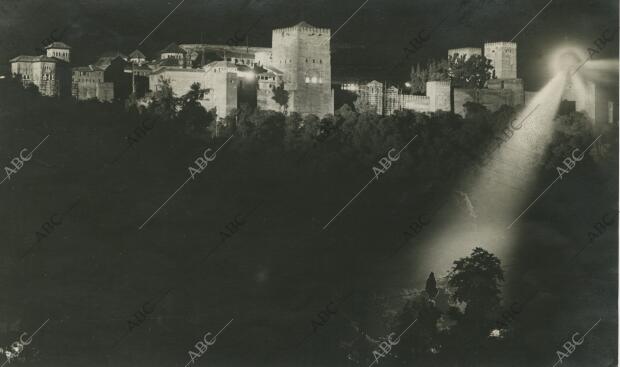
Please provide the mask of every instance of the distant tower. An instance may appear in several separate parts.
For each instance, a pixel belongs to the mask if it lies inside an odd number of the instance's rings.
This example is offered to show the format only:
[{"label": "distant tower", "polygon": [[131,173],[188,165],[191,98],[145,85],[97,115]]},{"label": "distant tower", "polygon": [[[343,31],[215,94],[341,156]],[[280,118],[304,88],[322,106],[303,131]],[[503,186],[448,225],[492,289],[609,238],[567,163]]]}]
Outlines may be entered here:
[{"label": "distant tower", "polygon": [[146,56],[140,51],[136,49],[136,50],[129,54],[129,59],[130,63],[138,65],[143,65],[146,61]]},{"label": "distant tower", "polygon": [[314,27],[304,21],[292,27],[272,30],[272,66],[283,72],[284,87],[289,93],[288,111],[304,114],[315,114],[320,117],[329,113],[333,113],[333,92],[331,88],[331,78],[330,29]]},{"label": "distant tower", "polygon": [[517,79],[517,45],[513,42],[493,42],[493,43],[484,43],[484,55],[487,59],[491,60],[491,64],[494,68],[495,76],[498,79]]},{"label": "distant tower", "polygon": [[47,57],[53,57],[70,63],[70,51],[71,47],[66,44],[62,42],[53,42],[53,43],[45,47]]}]

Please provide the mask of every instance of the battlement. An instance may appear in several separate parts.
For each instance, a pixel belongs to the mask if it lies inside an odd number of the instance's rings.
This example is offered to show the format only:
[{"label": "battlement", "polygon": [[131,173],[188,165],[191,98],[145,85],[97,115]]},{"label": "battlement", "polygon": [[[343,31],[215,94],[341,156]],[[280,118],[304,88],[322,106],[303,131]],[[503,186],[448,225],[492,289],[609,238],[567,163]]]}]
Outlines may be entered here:
[{"label": "battlement", "polygon": [[328,28],[322,28],[311,25],[305,22],[302,22],[290,27],[274,29],[272,34],[281,33],[301,32],[310,36],[314,35],[321,36],[330,36],[332,31]]},{"label": "battlement", "polygon": [[426,96],[418,95],[401,95],[402,101],[404,106],[407,106],[408,104],[423,105],[429,105],[430,103],[430,97]]},{"label": "battlement", "polygon": [[430,83],[431,86],[450,88],[450,81],[429,81],[425,84],[427,84],[427,90]]},{"label": "battlement", "polygon": [[515,42],[488,42],[484,44],[485,48],[488,47],[498,47],[515,48],[516,50],[517,45]]}]

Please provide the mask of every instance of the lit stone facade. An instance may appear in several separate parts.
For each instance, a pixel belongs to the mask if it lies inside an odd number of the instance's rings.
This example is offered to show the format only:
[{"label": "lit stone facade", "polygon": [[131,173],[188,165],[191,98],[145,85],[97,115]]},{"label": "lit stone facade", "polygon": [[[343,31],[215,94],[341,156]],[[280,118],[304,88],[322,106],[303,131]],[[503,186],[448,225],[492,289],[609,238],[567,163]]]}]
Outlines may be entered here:
[{"label": "lit stone facade", "polygon": [[100,101],[111,102],[114,98],[114,84],[110,82],[104,82],[104,70],[94,66],[90,65],[85,67],[76,67],[72,69],[72,96],[80,100],[85,100],[94,98]]},{"label": "lit stone facade", "polygon": [[60,59],[43,55],[39,56],[31,56],[21,55],[10,60],[12,74],[21,76],[23,85],[33,84],[37,86],[41,95],[48,96],[67,96],[71,94],[71,72],[68,63]]},{"label": "lit stone facade", "polygon": [[53,43],[45,47],[47,57],[52,57],[69,62],[70,62],[71,47],[66,44],[62,42],[53,42]]},{"label": "lit stone facade", "polygon": [[513,42],[493,42],[493,43],[484,43],[484,55],[487,59],[491,60],[491,64],[494,69],[494,76],[498,79],[517,79],[517,45]]},{"label": "lit stone facade", "polygon": [[204,66],[206,85],[210,91],[208,98],[204,105],[208,110],[215,107],[217,116],[221,118],[231,114],[238,106],[238,94],[239,78],[236,65],[230,62],[224,61],[216,61]]},{"label": "lit stone facade", "polygon": [[331,31],[326,28],[318,28],[303,22],[292,27],[272,30],[272,66],[282,71],[285,89],[289,92],[289,111],[304,114],[314,114],[320,116],[333,113],[333,92],[331,86],[331,64],[330,41]]},{"label": "lit stone facade", "polygon": [[264,110],[273,110],[277,111],[281,109],[281,107],[273,98],[273,89],[282,83],[283,73],[277,69],[269,67],[264,67],[267,71],[263,73],[260,73],[256,76],[258,81],[257,102],[258,108]]},{"label": "lit stone facade", "polygon": [[365,103],[376,113],[380,115],[392,115],[395,111],[404,109],[427,113],[439,111],[450,111],[450,82],[444,81],[431,81],[426,83],[426,95],[412,95],[402,94],[400,90],[393,86],[385,88],[383,83],[373,80],[371,83],[359,85],[355,84],[345,84],[343,89],[357,93],[361,101]]}]

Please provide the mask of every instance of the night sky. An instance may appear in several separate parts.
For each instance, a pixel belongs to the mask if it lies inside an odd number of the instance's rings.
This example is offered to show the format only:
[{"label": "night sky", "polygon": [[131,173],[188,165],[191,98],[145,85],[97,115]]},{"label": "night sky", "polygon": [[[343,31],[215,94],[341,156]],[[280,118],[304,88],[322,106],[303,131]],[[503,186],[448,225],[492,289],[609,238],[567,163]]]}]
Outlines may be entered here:
[{"label": "night sky", "polygon": [[[507,41],[514,37],[548,1],[536,0],[426,0],[412,1],[390,0],[371,0],[332,38],[332,68],[334,81],[345,78],[406,80],[409,67],[404,64],[392,71],[395,65],[404,60],[403,48],[419,32],[435,29],[430,39],[411,59],[412,63],[424,63],[430,58],[446,58],[447,49],[468,46],[482,47],[485,41]],[[57,0],[50,2],[31,0],[1,0],[0,30],[2,37],[0,60],[6,60],[19,54],[33,54],[32,50],[55,29],[67,29],[63,41],[71,45],[75,64],[83,65],[94,62],[97,56],[106,51],[120,50],[128,55],[179,2],[162,0]],[[239,30],[243,31],[260,18],[250,37],[250,45],[271,47],[271,29],[292,25],[304,20],[317,26],[330,28],[333,32],[345,22],[363,2],[355,0],[320,0],[312,1],[289,0],[187,0],[139,47],[149,58],[170,42],[185,43],[205,42],[224,43]],[[548,58],[555,47],[566,43],[587,49],[607,26],[617,24],[618,3],[610,0],[555,0],[515,40],[518,44],[519,76],[525,79],[527,90],[538,90],[548,78],[547,69]],[[596,57],[607,58],[618,53],[617,42],[612,42]],[[440,20],[447,16],[446,21],[437,29]]]}]

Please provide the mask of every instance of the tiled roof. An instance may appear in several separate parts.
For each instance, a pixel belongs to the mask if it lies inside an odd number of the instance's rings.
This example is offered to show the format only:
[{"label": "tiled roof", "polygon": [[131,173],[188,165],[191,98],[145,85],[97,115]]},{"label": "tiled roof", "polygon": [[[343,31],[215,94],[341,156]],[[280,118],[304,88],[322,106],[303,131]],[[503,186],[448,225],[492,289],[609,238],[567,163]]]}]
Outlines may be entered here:
[{"label": "tiled roof", "polygon": [[233,62],[225,61],[214,61],[210,63],[209,63],[204,66],[204,68],[224,67],[230,68],[234,68],[236,69],[238,65],[234,64]]},{"label": "tiled roof", "polygon": [[135,50],[128,55],[132,58],[146,58],[146,57],[142,52],[138,50]]},{"label": "tiled roof", "polygon": [[170,43],[167,47],[160,51],[160,53],[180,53],[184,54],[187,52],[181,48],[175,43]]},{"label": "tiled roof", "polygon": [[304,21],[301,22],[293,26],[293,28],[316,28],[315,26],[311,25],[308,23]]},{"label": "tiled roof", "polygon": [[269,72],[278,75],[283,75],[283,72],[280,70],[274,67],[270,66],[264,66],[261,68],[263,68]]},{"label": "tiled roof", "polygon": [[71,47],[66,44],[62,42],[54,42],[44,48],[47,49],[52,48],[59,49],[71,49]]},{"label": "tiled roof", "polygon": [[89,72],[96,71],[100,71],[104,70],[99,67],[93,65],[89,65],[87,66],[80,66],[72,68],[73,71],[85,71]]},{"label": "tiled roof", "polygon": [[103,58],[108,58],[113,59],[117,57],[120,57],[124,59],[127,59],[127,56],[124,54],[118,51],[106,51],[108,52],[104,52],[100,57],[100,59]]},{"label": "tiled roof", "polygon": [[61,62],[64,61],[53,57],[49,57],[45,55],[34,56],[26,55],[20,55],[8,61],[13,62]]},{"label": "tiled roof", "polygon": [[103,56],[98,59],[95,63],[95,66],[100,68],[104,70],[108,68],[115,59],[120,59],[123,61],[125,61],[120,54],[115,56]]}]

